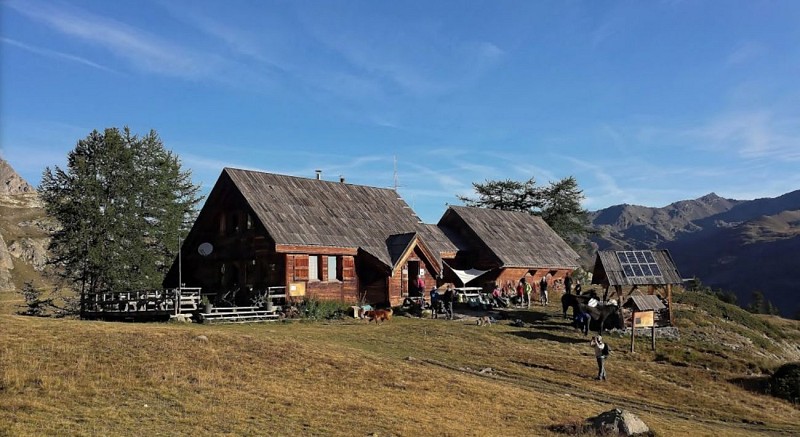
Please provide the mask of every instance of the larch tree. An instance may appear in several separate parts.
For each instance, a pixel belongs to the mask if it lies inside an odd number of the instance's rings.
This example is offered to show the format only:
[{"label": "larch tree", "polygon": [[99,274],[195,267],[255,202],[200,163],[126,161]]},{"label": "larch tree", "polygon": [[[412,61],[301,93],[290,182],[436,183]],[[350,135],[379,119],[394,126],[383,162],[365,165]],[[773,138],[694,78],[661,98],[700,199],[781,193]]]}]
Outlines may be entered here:
[{"label": "larch tree", "polygon": [[79,142],[68,155],[66,169],[48,167],[44,172],[39,192],[48,214],[58,220],[60,226],[52,236],[49,249],[58,272],[79,292],[128,291],[160,288],[163,277],[177,253],[180,236],[190,227],[196,213],[196,206],[200,200],[199,187],[192,182],[190,171],[182,169],[179,158],[165,147],[155,131],[140,137],[125,129],[110,128],[101,133],[95,130]]}]

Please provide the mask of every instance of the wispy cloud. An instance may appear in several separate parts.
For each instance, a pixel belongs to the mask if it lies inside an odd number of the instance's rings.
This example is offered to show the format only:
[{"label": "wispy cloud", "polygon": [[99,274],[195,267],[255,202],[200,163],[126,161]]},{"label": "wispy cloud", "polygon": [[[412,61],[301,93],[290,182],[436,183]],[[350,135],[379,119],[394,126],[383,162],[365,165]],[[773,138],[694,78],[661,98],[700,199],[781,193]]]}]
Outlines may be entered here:
[{"label": "wispy cloud", "polygon": [[[398,89],[415,96],[439,95],[450,92],[474,81],[501,62],[506,52],[491,41],[479,40],[467,40],[451,35],[443,35],[440,26],[425,22],[402,22],[402,28],[394,28],[398,23],[386,21],[384,17],[375,17],[375,22],[364,21],[356,23],[333,21],[325,14],[316,11],[302,15],[302,22],[308,34],[320,45],[337,54],[350,68],[350,73],[359,75],[366,80],[375,81],[385,87]],[[368,38],[364,36],[376,32],[383,34],[383,38]]]},{"label": "wispy cloud", "polygon": [[725,63],[729,66],[738,65],[752,61],[763,55],[767,52],[767,48],[758,42],[748,41],[737,46],[728,56]]},{"label": "wispy cloud", "polygon": [[61,59],[77,63],[97,69],[109,72],[117,73],[116,71],[103,65],[91,61],[82,57],[56,51],[33,46],[8,38],[2,37],[0,40],[9,45],[43,56],[56,59]]},{"label": "wispy cloud", "polygon": [[735,150],[740,157],[752,159],[765,158],[772,158],[795,161],[800,159],[800,142],[797,138],[800,133],[798,119],[777,118],[769,110],[753,110],[722,114],[697,127],[684,132],[686,136],[695,138],[718,150]]},{"label": "wispy cloud", "polygon": [[115,56],[126,59],[134,67],[150,72],[185,78],[194,79],[208,76],[216,69],[219,59],[213,56],[203,55],[111,18],[93,14],[65,4],[40,2],[35,0],[18,1],[12,0],[6,3],[10,8],[67,36],[80,39],[94,45],[105,49]]}]

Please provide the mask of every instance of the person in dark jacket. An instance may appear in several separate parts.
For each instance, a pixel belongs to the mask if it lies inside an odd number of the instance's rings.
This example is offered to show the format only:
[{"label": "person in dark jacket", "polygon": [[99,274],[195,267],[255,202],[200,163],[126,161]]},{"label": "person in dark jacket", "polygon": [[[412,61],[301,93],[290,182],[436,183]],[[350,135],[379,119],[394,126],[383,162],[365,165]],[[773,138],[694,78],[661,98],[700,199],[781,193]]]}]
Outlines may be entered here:
[{"label": "person in dark jacket", "polygon": [[580,312],[574,315],[574,321],[575,327],[581,330],[584,335],[588,335],[589,326],[589,322],[591,317],[588,313],[584,312]]},{"label": "person in dark jacket", "polygon": [[443,299],[445,307],[446,317],[448,320],[452,320],[454,315],[453,310],[453,306],[456,298],[455,293],[451,284],[448,284],[445,292],[443,296]]},{"label": "person in dark jacket", "polygon": [[438,292],[435,286],[430,290],[430,295],[432,315],[433,318],[438,318],[438,314],[440,309],[441,303],[441,297]]}]

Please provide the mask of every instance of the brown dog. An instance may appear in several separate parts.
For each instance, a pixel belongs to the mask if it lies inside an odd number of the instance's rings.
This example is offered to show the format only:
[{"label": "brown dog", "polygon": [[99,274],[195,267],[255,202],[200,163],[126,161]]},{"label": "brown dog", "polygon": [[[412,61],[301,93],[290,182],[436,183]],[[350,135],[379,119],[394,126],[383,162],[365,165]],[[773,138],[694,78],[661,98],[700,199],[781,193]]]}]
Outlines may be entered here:
[{"label": "brown dog", "polygon": [[364,312],[364,317],[368,319],[368,323],[375,320],[376,324],[382,321],[386,321],[391,320],[393,312],[392,308],[387,310],[372,310]]}]

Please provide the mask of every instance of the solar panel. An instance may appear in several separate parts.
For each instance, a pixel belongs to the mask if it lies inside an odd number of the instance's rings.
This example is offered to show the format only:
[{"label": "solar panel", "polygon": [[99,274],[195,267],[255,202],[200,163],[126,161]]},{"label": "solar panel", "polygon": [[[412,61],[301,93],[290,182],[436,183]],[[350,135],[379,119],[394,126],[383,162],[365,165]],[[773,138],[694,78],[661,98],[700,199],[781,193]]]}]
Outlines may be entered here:
[{"label": "solar panel", "polygon": [[618,251],[617,256],[626,277],[661,277],[662,273],[656,262],[654,257],[651,251]]},{"label": "solar panel", "polygon": [[623,264],[622,267],[624,272],[626,276],[630,277],[634,276],[633,268],[632,268],[630,264]]}]

